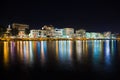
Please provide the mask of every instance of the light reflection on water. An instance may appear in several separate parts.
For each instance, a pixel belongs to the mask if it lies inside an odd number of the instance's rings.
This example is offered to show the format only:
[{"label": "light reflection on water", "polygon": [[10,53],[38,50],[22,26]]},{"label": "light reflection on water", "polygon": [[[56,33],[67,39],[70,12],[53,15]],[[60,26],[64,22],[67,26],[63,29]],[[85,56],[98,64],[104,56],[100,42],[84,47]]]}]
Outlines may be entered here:
[{"label": "light reflection on water", "polygon": [[9,62],[9,47],[8,42],[4,42],[4,65],[7,66],[8,66]]},{"label": "light reflection on water", "polygon": [[59,61],[61,66],[67,67],[71,67],[72,65],[72,52],[73,54],[72,49],[73,51],[72,47],[73,47],[72,41],[59,41],[59,45],[58,43],[59,47],[58,54]]},{"label": "light reflection on water", "polygon": [[[119,49],[115,46],[117,46],[117,41],[115,40],[91,40],[85,41],[78,40],[74,41],[9,41],[11,42],[4,41],[4,55],[3,59],[4,63],[5,66],[14,65],[11,63],[18,63],[19,65],[23,64],[27,66],[33,66],[36,64],[44,67],[49,65],[47,64],[54,65],[52,66],[57,65],[62,68],[67,69],[71,69],[76,67],[74,65],[83,65],[90,64],[93,68],[93,69],[97,70],[106,69],[104,70],[111,69],[112,67],[112,65],[114,65],[115,54],[119,53],[119,50],[116,49]],[[76,63],[77,61],[77,64]]]},{"label": "light reflection on water", "polygon": [[76,54],[77,62],[81,62],[82,58],[82,41],[76,41]]}]

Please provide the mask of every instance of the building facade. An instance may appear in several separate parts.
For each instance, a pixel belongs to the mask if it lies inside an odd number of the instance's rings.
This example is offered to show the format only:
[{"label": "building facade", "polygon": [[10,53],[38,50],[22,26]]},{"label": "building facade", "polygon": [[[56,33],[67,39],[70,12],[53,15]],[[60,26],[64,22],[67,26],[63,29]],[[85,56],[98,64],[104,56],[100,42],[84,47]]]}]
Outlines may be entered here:
[{"label": "building facade", "polygon": [[26,37],[25,31],[26,27],[28,30],[29,26],[30,25],[24,24],[13,23],[12,26],[13,30],[15,27],[18,31],[18,37],[22,38],[25,37]]},{"label": "building facade", "polygon": [[64,28],[63,33],[63,37],[67,38],[71,38],[74,37],[74,28]]}]

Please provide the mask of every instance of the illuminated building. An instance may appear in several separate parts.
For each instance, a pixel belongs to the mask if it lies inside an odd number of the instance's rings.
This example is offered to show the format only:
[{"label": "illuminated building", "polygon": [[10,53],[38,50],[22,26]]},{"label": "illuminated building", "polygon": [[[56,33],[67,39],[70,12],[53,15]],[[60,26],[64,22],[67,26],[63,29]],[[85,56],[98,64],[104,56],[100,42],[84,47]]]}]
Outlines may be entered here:
[{"label": "illuminated building", "polygon": [[43,28],[41,29],[46,31],[46,36],[49,37],[54,37],[54,26],[50,25],[45,25],[42,27]]},{"label": "illuminated building", "polygon": [[30,30],[30,32],[29,37],[32,38],[37,38],[42,37],[46,37],[46,30],[37,30],[33,29],[35,30]]},{"label": "illuminated building", "polygon": [[82,29],[78,29],[80,30],[76,30],[76,37],[86,38],[84,37],[86,37],[85,33],[86,35],[86,30]]},{"label": "illuminated building", "polygon": [[103,34],[96,32],[86,32],[86,38],[91,38],[98,39],[102,39],[103,38]]},{"label": "illuminated building", "polygon": [[55,37],[62,37],[63,35],[63,29],[55,29],[55,31],[54,32],[56,33],[54,33]]},{"label": "illuminated building", "polygon": [[46,33],[47,35],[46,30],[39,30],[39,33],[40,37],[46,37]]},{"label": "illuminated building", "polygon": [[114,39],[116,38],[116,34],[111,34],[111,38]]},{"label": "illuminated building", "polygon": [[74,28],[64,28],[63,35],[63,37],[70,38],[74,37]]},{"label": "illuminated building", "polygon": [[17,28],[18,30],[18,37],[22,38],[25,37],[26,37],[25,30],[26,29],[30,28],[29,27],[29,25],[23,24],[13,23],[12,26],[12,28]]},{"label": "illuminated building", "polygon": [[29,37],[32,38],[38,38],[40,36],[39,33],[40,30],[30,30],[30,32]]},{"label": "illuminated building", "polygon": [[104,37],[106,38],[110,38],[111,34],[111,32],[109,30],[108,32],[104,32]]}]

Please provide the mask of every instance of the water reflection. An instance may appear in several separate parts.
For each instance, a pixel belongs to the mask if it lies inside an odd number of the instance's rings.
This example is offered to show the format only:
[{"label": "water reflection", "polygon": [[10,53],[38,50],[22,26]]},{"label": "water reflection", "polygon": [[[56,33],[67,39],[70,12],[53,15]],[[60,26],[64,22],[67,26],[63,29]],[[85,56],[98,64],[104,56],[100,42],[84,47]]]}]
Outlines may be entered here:
[{"label": "water reflection", "polygon": [[41,59],[40,57],[41,61],[41,63],[43,67],[47,59],[47,52],[46,54],[47,50],[47,45],[46,41],[41,41]]},{"label": "water reflection", "polygon": [[[15,58],[15,54],[13,53],[17,53],[15,51],[17,50],[15,49],[16,47],[15,43],[12,41],[10,41],[10,56],[12,61],[14,62]],[[9,48],[9,47],[8,46],[8,48]]]},{"label": "water reflection", "polygon": [[82,59],[82,41],[78,40],[77,42],[76,40],[76,57],[78,62],[80,62]]},{"label": "water reflection", "polygon": [[59,48],[58,50],[59,45],[58,47],[58,41],[56,41],[55,45],[56,43],[55,49],[56,47],[56,60],[58,63],[58,52]]},{"label": "water reflection", "polygon": [[73,45],[71,41],[59,41],[59,45],[58,56],[61,66],[64,65],[64,67],[71,67],[72,65],[72,47]]},{"label": "water reflection", "polygon": [[4,42],[4,65],[7,67],[9,63],[9,46],[8,42]]},{"label": "water reflection", "polygon": [[111,60],[112,61],[111,57],[112,58],[110,51],[110,40],[105,40],[105,48],[104,46],[105,50],[104,49],[105,53],[105,59],[104,57],[105,61],[105,69],[108,69],[112,67],[111,64],[112,64]]},{"label": "water reflection", "polygon": [[[92,68],[96,69],[94,70],[99,70],[103,69],[108,70],[112,68],[113,68],[114,60],[117,58],[114,56],[118,56],[116,54],[120,53],[119,49],[119,45],[120,43],[115,40],[88,40],[84,41],[79,40],[75,41],[68,41],[70,40],[65,41],[61,40],[63,41],[6,41],[2,42],[4,43],[3,49],[4,48],[3,58],[4,64],[5,66],[12,65],[14,65],[11,63],[16,63],[25,64],[22,66],[35,66],[36,64],[44,67],[49,65],[47,64],[54,65],[52,66],[57,65],[62,68],[67,69],[72,69],[74,65],[77,66],[81,65],[85,65],[89,66],[92,65]],[[77,65],[76,63],[77,61]],[[81,64],[82,63],[84,64]]]},{"label": "water reflection", "polygon": [[93,53],[93,57],[96,65],[98,63],[100,59],[100,56],[101,52],[100,54],[101,48],[100,41],[99,40],[95,40],[94,42]]},{"label": "water reflection", "polygon": [[23,46],[24,50],[23,55],[24,53],[23,58],[24,56],[24,62],[25,64],[29,64],[30,63],[29,60],[29,48],[28,41],[24,41],[23,43],[24,47]]},{"label": "water reflection", "polygon": [[[30,54],[29,52],[30,56],[30,65],[32,65],[34,61],[33,59],[34,55],[33,54],[32,41],[29,41],[29,48]],[[38,46],[38,48],[39,48],[39,47]]]},{"label": "water reflection", "polygon": [[113,57],[113,59],[116,53],[117,53],[116,50],[117,44],[116,40],[111,40],[111,46],[110,44],[111,48],[111,54]]},{"label": "water reflection", "polygon": [[100,40],[94,40],[93,43],[93,47],[92,45],[93,51],[93,57],[92,62],[93,60],[94,69],[98,69],[99,67],[99,70],[102,66],[102,54],[103,56],[102,49],[102,41]]}]

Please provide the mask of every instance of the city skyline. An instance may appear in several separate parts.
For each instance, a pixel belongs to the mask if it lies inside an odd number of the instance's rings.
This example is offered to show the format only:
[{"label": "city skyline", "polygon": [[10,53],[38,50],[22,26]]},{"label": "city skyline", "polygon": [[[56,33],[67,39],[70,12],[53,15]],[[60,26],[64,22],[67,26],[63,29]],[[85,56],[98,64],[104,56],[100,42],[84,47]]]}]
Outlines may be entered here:
[{"label": "city skyline", "polygon": [[60,28],[67,27],[72,27],[76,29],[84,28],[85,29],[89,31],[93,31],[102,32],[106,31],[119,32],[119,28],[120,24],[119,25],[120,20],[120,16],[119,13],[120,13],[119,9],[119,5],[118,3],[110,2],[98,2],[90,1],[72,2],[55,2],[49,1],[51,2],[45,1],[47,2],[29,1],[16,1],[12,0],[14,1],[2,1],[0,6],[1,12],[2,10],[0,17],[0,24],[6,26],[6,25],[14,23],[14,22],[21,23],[29,24],[32,29],[34,28],[37,29],[41,27],[46,24],[51,24],[56,27]]}]

